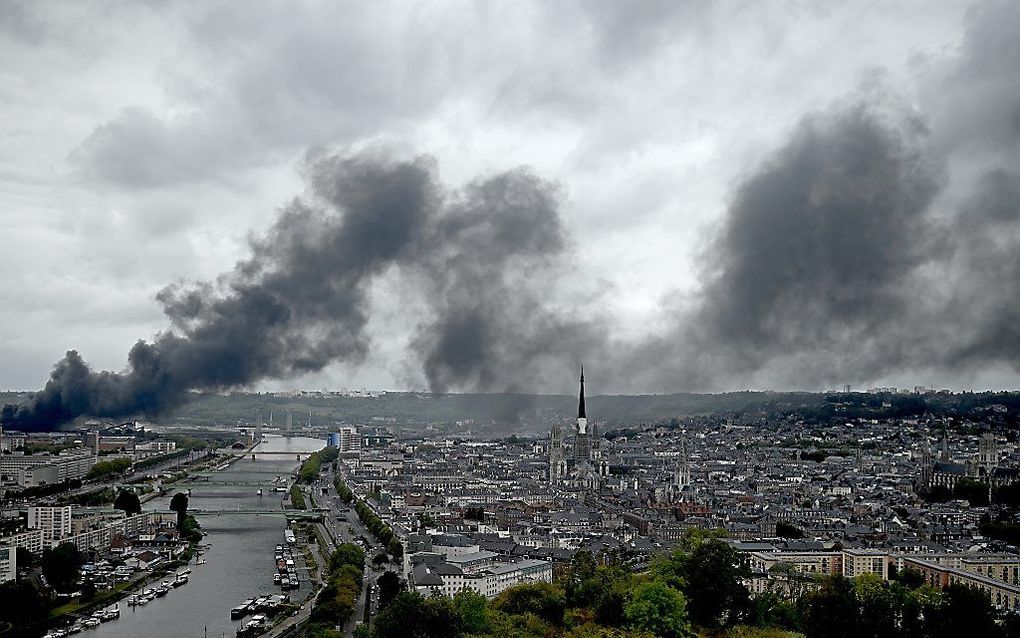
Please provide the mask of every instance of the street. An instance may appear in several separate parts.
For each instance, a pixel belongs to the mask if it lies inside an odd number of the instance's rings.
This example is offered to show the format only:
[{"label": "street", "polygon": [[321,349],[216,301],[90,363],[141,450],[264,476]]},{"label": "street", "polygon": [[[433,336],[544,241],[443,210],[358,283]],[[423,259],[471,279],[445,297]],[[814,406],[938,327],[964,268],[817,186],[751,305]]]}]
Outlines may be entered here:
[{"label": "street", "polygon": [[[333,470],[326,468],[312,486],[304,488],[306,498],[311,492],[318,507],[327,508],[322,522],[316,524],[326,544],[324,553],[329,557],[337,546],[344,543],[354,543],[363,547],[365,554],[365,572],[362,589],[355,606],[354,612],[343,628],[345,635],[350,638],[358,625],[369,620],[365,617],[369,594],[375,593],[370,607],[374,610],[378,602],[375,584],[383,572],[373,567],[372,560],[378,553],[385,551],[362,523],[353,509],[340,502],[335,488]],[[285,636],[308,620],[314,603],[314,597],[307,601],[297,615],[289,618],[275,627],[266,635],[275,638]],[[323,575],[327,566],[324,562],[319,573],[319,587],[324,586]]]}]

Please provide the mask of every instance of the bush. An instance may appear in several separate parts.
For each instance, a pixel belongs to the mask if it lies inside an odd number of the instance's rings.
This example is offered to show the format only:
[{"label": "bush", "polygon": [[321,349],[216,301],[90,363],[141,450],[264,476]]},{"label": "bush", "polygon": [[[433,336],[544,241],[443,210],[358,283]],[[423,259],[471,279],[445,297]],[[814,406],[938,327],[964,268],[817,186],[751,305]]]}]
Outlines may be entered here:
[{"label": "bush", "polygon": [[493,601],[494,608],[508,614],[521,615],[531,613],[548,622],[555,625],[562,625],[565,606],[565,594],[564,590],[553,584],[542,582],[535,582],[512,587],[499,594]]}]

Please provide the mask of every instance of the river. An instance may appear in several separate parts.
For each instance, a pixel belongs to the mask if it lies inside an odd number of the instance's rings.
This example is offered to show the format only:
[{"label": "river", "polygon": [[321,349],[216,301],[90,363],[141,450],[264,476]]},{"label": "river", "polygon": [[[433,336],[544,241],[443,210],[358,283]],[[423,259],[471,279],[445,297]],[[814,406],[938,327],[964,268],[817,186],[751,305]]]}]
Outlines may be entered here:
[{"label": "river", "polygon": [[[255,595],[281,593],[271,580],[276,571],[273,555],[275,545],[284,543],[285,519],[281,516],[231,515],[199,516],[199,522],[207,535],[202,542],[210,546],[204,556],[207,562],[201,565],[191,564],[192,572],[188,583],[145,605],[132,608],[121,602],[121,618],[86,632],[96,638],[129,638],[234,637],[238,622],[230,620],[230,608]],[[216,481],[236,481],[271,480],[277,476],[289,476],[298,465],[297,454],[303,457],[325,446],[324,439],[268,437],[256,449],[256,459],[248,455],[214,477],[209,486],[192,487],[189,507],[204,509],[281,509],[282,494],[263,488],[264,496],[258,497],[256,486],[216,485]],[[170,494],[164,498],[156,499],[146,504],[145,509],[167,510]],[[308,581],[303,579],[301,588],[290,593],[296,601],[307,595]],[[281,453],[260,457],[258,452]]]}]

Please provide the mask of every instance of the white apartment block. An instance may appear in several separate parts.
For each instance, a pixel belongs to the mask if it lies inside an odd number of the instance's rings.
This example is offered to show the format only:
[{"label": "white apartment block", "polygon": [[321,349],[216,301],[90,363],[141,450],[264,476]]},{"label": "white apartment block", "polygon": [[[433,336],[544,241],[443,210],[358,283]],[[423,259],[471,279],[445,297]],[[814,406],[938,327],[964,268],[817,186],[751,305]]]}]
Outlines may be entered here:
[{"label": "white apartment block", "polygon": [[5,479],[18,481],[19,485],[26,487],[48,483],[60,482],[84,477],[96,462],[96,455],[90,450],[64,453],[57,455],[42,455],[6,454],[0,455],[0,474]]},{"label": "white apartment block", "polygon": [[127,537],[136,536],[148,529],[149,525],[159,517],[158,513],[148,512],[113,520],[96,528],[80,532],[61,539],[60,543],[72,543],[81,551],[92,549],[103,551],[109,550],[115,535],[120,534]]},{"label": "white apartment block", "polygon": [[337,448],[339,452],[347,452],[360,450],[361,446],[361,437],[356,427],[348,426],[343,426],[328,435],[327,444]]},{"label": "white apartment block", "polygon": [[28,510],[28,529],[37,529],[43,531],[43,540],[49,542],[58,540],[71,533],[71,506],[30,506]]},{"label": "white apartment block", "polygon": [[4,583],[15,579],[17,566],[16,561],[17,552],[14,546],[0,546],[0,583]]},{"label": "white apartment block", "polygon": [[869,573],[878,575],[884,580],[888,580],[888,567],[891,561],[887,553],[880,550],[858,549],[847,549],[842,551],[843,558],[842,567],[844,576],[851,578],[863,574]]},{"label": "white apartment block", "polygon": [[433,566],[419,565],[414,570],[415,587],[422,593],[436,593],[451,597],[463,589],[468,589],[492,599],[508,588],[530,582],[552,582],[552,563],[548,561],[528,559],[515,562],[496,564],[480,571],[469,573],[450,563],[442,563]]},{"label": "white apartment block", "polygon": [[48,543],[44,544],[42,530],[29,530],[7,536],[0,537],[0,545],[7,546],[14,548],[21,547],[37,555],[41,555],[44,547],[49,547]]}]

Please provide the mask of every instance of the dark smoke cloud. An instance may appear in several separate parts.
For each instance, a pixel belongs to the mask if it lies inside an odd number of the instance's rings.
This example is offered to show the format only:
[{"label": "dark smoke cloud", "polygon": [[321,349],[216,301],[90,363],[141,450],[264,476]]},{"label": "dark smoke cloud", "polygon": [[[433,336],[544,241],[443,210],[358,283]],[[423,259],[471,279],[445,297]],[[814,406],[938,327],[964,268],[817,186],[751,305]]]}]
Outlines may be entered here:
[{"label": "dark smoke cloud", "polygon": [[743,387],[820,388],[906,377],[923,384],[926,374],[959,380],[988,369],[1020,371],[1020,172],[1020,45],[1020,7],[1014,3],[988,3],[970,13],[968,34],[957,57],[931,76],[920,110],[907,110],[879,86],[848,104],[804,118],[780,149],[738,185],[723,223],[705,251],[702,289],[688,304],[667,309],[674,317],[672,330],[635,348],[623,368],[646,389],[724,390]]},{"label": "dark smoke cloud", "polygon": [[797,127],[787,145],[739,188],[723,227],[707,256],[708,273],[700,304],[691,320],[698,327],[696,347],[724,357],[735,372],[759,369],[775,359],[796,353],[817,351],[839,358],[838,374],[868,373],[871,366],[884,367],[867,356],[886,350],[875,337],[895,328],[913,311],[914,272],[935,257],[938,244],[927,212],[941,185],[941,170],[925,151],[925,129],[910,119],[896,119],[862,103],[808,118]]},{"label": "dark smoke cloud", "polygon": [[498,389],[503,392],[534,388],[536,380],[551,378],[552,369],[562,370],[585,354],[594,355],[605,341],[605,325],[597,319],[557,312],[550,300],[556,293],[555,281],[562,272],[560,259],[567,246],[552,187],[527,171],[520,170],[469,185],[436,226],[427,258],[422,260],[419,274],[426,289],[430,319],[419,325],[413,348],[421,358],[431,389],[441,392],[453,388]]},{"label": "dark smoke cloud", "polygon": [[320,370],[334,361],[358,363],[371,348],[366,330],[371,282],[391,269],[422,282],[426,311],[413,346],[432,389],[512,390],[515,380],[542,373],[544,362],[574,356],[594,339],[585,337],[595,326],[561,318],[543,296],[553,292],[551,275],[567,247],[553,186],[523,169],[474,181],[458,193],[440,186],[433,161],[426,157],[404,162],[364,155],[319,157],[307,165],[310,197],[290,203],[265,235],[251,240],[251,256],[217,283],[174,284],[156,295],[173,327],[150,342],[138,341],[130,352],[126,372],[92,372],[74,350],[58,364],[45,387],[22,406],[4,408],[3,424],[24,429],[55,426],[81,415],[115,417],[140,413],[157,415],[180,404],[192,389],[219,390]]},{"label": "dark smoke cloud", "polygon": [[21,407],[4,409],[4,426],[49,427],[82,415],[158,414],[181,403],[189,389],[223,389],[320,370],[334,361],[358,363],[372,350],[367,332],[372,284],[391,272],[410,284],[406,311],[420,318],[410,341],[411,368],[435,390],[540,391],[583,358],[610,380],[602,386],[637,391],[720,390],[752,386],[816,388],[931,372],[953,378],[993,366],[1015,371],[1020,367],[1020,79],[1020,8],[1014,3],[987,3],[974,13],[962,49],[910,110],[876,91],[803,119],[773,154],[737,185],[723,223],[705,244],[703,283],[692,299],[670,303],[663,321],[669,328],[647,340],[623,344],[600,312],[559,301],[571,245],[560,220],[555,187],[524,169],[479,179],[456,191],[441,186],[431,159],[399,161],[365,155],[318,157],[308,163],[309,195],[286,206],[270,231],[252,241],[251,257],[215,283],[177,284],[158,294],[173,328],[131,349],[124,373],[93,372],[74,351],[57,365],[46,387]]}]

